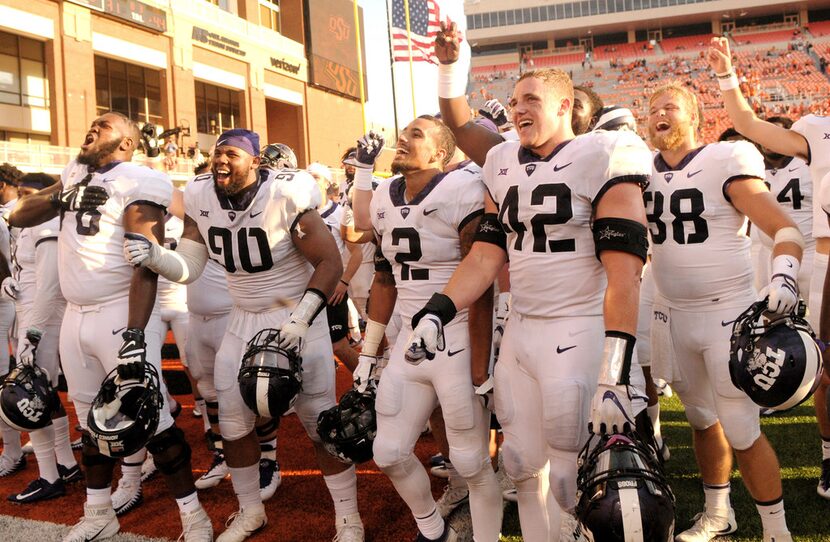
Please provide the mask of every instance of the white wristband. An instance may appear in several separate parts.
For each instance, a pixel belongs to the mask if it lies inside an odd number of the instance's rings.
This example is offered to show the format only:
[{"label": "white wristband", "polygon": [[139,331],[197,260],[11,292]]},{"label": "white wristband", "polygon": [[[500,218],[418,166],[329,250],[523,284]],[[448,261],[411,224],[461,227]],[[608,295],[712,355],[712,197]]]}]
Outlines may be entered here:
[{"label": "white wristband", "polygon": [[439,64],[438,71],[438,94],[440,98],[450,99],[466,95],[467,81],[467,75],[470,67],[471,59],[471,51],[468,43],[465,40],[461,42],[459,50],[459,57],[454,63],[448,64]]},{"label": "white wristband", "polygon": [[789,277],[796,281],[800,270],[800,263],[798,259],[790,255],[780,255],[773,258],[771,269],[771,276],[775,278],[775,275],[784,275]]},{"label": "white wristband", "polygon": [[372,191],[372,185],[373,177],[371,169],[361,168],[355,168],[354,184],[354,188],[357,190]]},{"label": "white wristband", "polygon": [[387,326],[370,319],[367,322],[364,339],[364,343],[362,348],[361,353],[371,356],[376,356],[380,343],[384,337],[385,330]]},{"label": "white wristband", "polygon": [[188,284],[196,280],[202,274],[208,258],[207,248],[204,244],[184,238],[179,241],[177,248],[174,252],[157,244],[158,254],[147,267],[153,271],[173,282]]},{"label": "white wristband", "polygon": [[805,243],[803,235],[797,228],[791,226],[779,229],[776,233],[774,239],[774,244],[784,243],[787,242],[797,244],[803,251],[805,248]]},{"label": "white wristband", "polygon": [[718,79],[718,83],[721,91],[725,91],[732,90],[739,88],[739,82],[736,75],[733,73],[730,77],[723,79]]}]

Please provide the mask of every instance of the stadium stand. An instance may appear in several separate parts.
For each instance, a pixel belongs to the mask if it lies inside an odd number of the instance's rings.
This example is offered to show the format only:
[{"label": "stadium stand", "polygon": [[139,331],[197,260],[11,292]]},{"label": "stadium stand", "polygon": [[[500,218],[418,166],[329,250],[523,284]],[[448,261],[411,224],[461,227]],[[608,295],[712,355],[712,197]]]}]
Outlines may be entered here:
[{"label": "stadium stand", "polygon": [[664,53],[668,54],[678,52],[699,51],[707,48],[713,34],[705,34],[670,38],[666,38],[660,41],[660,45]]}]

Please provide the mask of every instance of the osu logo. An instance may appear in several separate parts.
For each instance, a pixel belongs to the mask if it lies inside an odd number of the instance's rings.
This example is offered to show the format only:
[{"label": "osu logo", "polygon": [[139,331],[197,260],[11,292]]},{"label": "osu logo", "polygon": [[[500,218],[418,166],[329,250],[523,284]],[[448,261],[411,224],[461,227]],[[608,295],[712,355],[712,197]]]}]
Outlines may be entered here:
[{"label": "osu logo", "polygon": [[333,35],[336,40],[341,41],[348,39],[350,34],[350,26],[342,17],[336,16],[329,16],[329,30]]}]

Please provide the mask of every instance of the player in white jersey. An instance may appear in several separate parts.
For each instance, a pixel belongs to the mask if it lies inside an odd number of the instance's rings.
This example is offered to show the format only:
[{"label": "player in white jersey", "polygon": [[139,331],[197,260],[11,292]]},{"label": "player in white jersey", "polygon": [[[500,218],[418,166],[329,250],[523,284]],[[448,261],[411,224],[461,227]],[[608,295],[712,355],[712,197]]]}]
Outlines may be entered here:
[{"label": "player in white jersey", "polygon": [[[482,396],[493,387],[488,375],[492,305],[492,291],[482,295],[474,311],[460,313],[457,321],[447,328],[446,349],[427,360],[410,360],[407,352],[411,318],[433,293],[444,286],[470,245],[483,209],[484,188],[478,166],[465,162],[448,172],[455,150],[454,137],[442,122],[430,116],[419,116],[400,133],[392,168],[403,175],[379,185],[372,199],[370,212],[381,255],[371,291],[366,337],[358,379],[368,356],[377,355],[377,345],[396,303],[404,325],[381,377],[376,403],[378,430],[374,445],[374,460],[392,482],[414,516],[419,532],[418,541],[453,540],[454,534],[440,512],[431,494],[428,474],[413,453],[417,439],[436,407],[441,406],[450,458],[459,474],[467,480],[474,537],[481,541],[498,541],[501,524],[502,498],[489,458],[488,438],[489,415]],[[370,163],[364,157],[380,149],[378,144],[368,148],[360,141],[356,157],[363,163]]]},{"label": "player in white jersey", "polygon": [[436,294],[410,337],[411,347],[434,351],[456,308],[465,308],[491,285],[509,257],[512,305],[495,370],[495,408],[505,436],[503,451],[507,473],[516,485],[523,538],[531,542],[549,540],[559,532],[559,510],[574,512],[578,452],[588,439],[589,421],[596,433],[623,432],[635,426],[632,398],[645,405],[630,384],[644,385],[635,352],[639,279],[647,248],[645,215],[640,194],[650,172],[650,154],[641,140],[629,132],[593,132],[574,139],[571,123],[573,88],[569,76],[560,70],[538,70],[525,73],[517,83],[510,102],[512,119],[520,142],[503,142],[501,137],[472,122],[464,94],[469,49],[452,24],[437,34],[435,48],[440,61],[439,102],[444,122],[453,130],[462,150],[477,163],[484,164],[485,212],[471,253],[462,261],[442,294]]},{"label": "player in white jersey", "polygon": [[[0,224],[0,277],[4,277],[0,288],[0,377],[4,377],[11,371],[9,351],[8,345],[3,345],[9,341],[9,328],[15,319],[15,308],[14,301],[17,294],[13,277],[10,270],[10,264],[5,255],[9,253],[9,229],[4,220]],[[24,469],[26,465],[26,459],[21,446],[20,433],[0,419],[0,433],[3,443],[3,451],[0,457],[0,478],[12,475]]]},{"label": "player in white jersey", "polygon": [[[830,117],[823,117],[810,114],[796,121],[789,130],[780,126],[758,119],[743,97],[732,64],[728,40],[724,38],[714,38],[707,54],[707,60],[719,78],[724,104],[735,127],[740,133],[752,141],[775,153],[800,158],[808,164],[813,185],[813,193],[821,193],[821,183],[830,170],[830,155],[827,135],[830,131]],[[810,282],[808,312],[812,315],[819,314],[822,306],[824,283],[830,257],[830,226],[820,208],[818,198],[813,199],[813,223],[812,236],[816,242]],[[830,500],[830,411],[827,400],[828,389],[830,385],[830,368],[825,360],[823,373],[814,397],[815,410],[822,442],[822,473],[817,486],[818,495]],[[826,343],[830,341],[830,337],[819,335],[820,339]],[[810,316],[814,322],[817,316]]]},{"label": "player in white jersey", "polygon": [[[66,303],[60,291],[57,260],[57,240],[59,221],[57,217],[36,227],[22,229],[13,245],[12,259],[13,263],[12,281],[7,285],[16,295],[17,318],[21,331],[16,355],[19,363],[28,364],[34,361],[50,375],[53,386],[57,387],[60,368],[58,345],[61,322]],[[64,483],[80,480],[82,476],[71,448],[67,414],[59,400],[50,425],[29,433],[34,453],[38,463],[39,475],[24,491],[8,496],[9,500],[16,503],[29,503],[60,496],[65,493]],[[19,181],[19,189],[22,195],[33,193],[55,184],[54,177],[41,173],[24,175]],[[26,336],[30,333],[34,337],[39,337],[37,344],[32,344]],[[32,352],[36,349],[36,360]]]},{"label": "player in white jersey", "polygon": [[[143,371],[145,359],[160,373],[161,336],[152,331],[159,316],[156,304],[156,274],[146,269],[133,269],[124,259],[122,246],[125,232],[138,233],[161,241],[163,237],[163,218],[172,194],[172,184],[165,174],[129,162],[140,138],[136,124],[120,113],[109,112],[94,120],[77,157],[61,173],[61,182],[38,193],[21,198],[10,217],[10,224],[21,227],[31,227],[60,215],[60,231],[58,235],[58,258],[60,285],[67,304],[60,335],[60,353],[68,388],[82,427],[86,427],[91,404],[108,372],[117,368],[119,375],[129,378]],[[165,398],[156,434],[146,443],[179,506],[186,540],[208,540],[213,536],[210,520],[199,503],[193,483],[189,446],[170,415]],[[100,452],[95,441],[87,436],[84,443],[83,456],[87,486],[87,499],[84,518],[69,531],[64,540],[68,542],[102,539],[114,535],[119,528],[110,494],[114,460]]]},{"label": "player in white jersey", "polygon": [[325,315],[318,315],[342,273],[342,265],[334,240],[316,210],[320,203],[320,192],[310,175],[301,171],[259,169],[259,139],[256,133],[236,128],[220,135],[212,160],[212,173],[196,177],[185,189],[185,229],[175,253],[145,239],[125,240],[125,254],[133,264],[147,266],[176,282],[191,282],[200,276],[208,256],[224,266],[233,306],[228,327],[216,358],[213,378],[219,401],[219,423],[224,443],[224,452],[241,510],[217,541],[241,541],[265,526],[267,520],[258,485],[259,443],[254,429],[256,417],[242,399],[237,377],[247,342],[263,328],[280,328],[279,347],[302,351],[303,382],[294,407],[311,440],[335,507],[337,540],[363,541],[363,528],[357,508],[355,469],[329,456],[319,440],[316,429],[317,415],[335,404],[334,369]]},{"label": "player in white jersey", "polygon": [[771,281],[761,295],[766,297],[770,313],[789,314],[797,304],[797,278],[804,240],[794,223],[765,187],[763,158],[752,144],[742,141],[697,146],[697,136],[702,115],[696,96],[683,85],[671,84],[657,89],[649,99],[648,127],[651,144],[659,150],[645,199],[653,244],[652,271],[657,289],[652,324],[653,373],[670,384],[685,406],[686,416],[694,431],[694,445],[706,497],[705,512],[696,516],[694,526],[675,537],[681,542],[701,542],[736,531],[737,526],[729,498],[729,479],[734,449],[743,478],[761,516],[765,542],[784,542],[792,540],[786,525],[779,466],[774,450],[761,432],[758,406],[730,382],[728,364],[732,322],[755,300],[749,238],[740,233],[746,218],[775,240]]}]

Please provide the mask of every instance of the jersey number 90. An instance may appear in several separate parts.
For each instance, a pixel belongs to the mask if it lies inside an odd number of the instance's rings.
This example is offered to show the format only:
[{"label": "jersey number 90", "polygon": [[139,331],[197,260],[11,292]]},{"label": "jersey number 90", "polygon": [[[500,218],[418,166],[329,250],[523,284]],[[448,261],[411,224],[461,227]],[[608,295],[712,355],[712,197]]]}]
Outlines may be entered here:
[{"label": "jersey number 90", "polygon": [[[273,267],[273,261],[266,232],[260,228],[240,228],[234,237],[233,232],[226,228],[211,226],[208,230],[207,244],[211,253],[216,256],[215,258],[229,273],[233,273],[240,269],[248,273],[254,273],[266,271]],[[254,263],[251,251],[258,252],[258,263]]]}]

